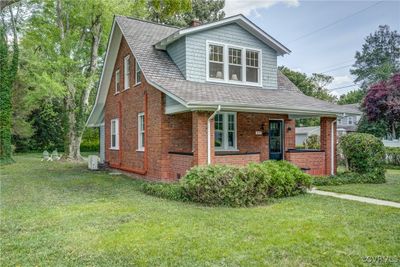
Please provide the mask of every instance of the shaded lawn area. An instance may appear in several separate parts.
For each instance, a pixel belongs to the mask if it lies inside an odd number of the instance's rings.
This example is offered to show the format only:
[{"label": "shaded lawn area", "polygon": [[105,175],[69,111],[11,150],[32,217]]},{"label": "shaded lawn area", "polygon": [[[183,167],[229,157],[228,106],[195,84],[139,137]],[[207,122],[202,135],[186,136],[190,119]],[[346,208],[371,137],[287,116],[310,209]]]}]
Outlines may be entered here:
[{"label": "shaded lawn area", "polygon": [[1,266],[52,266],[56,265],[117,266],[143,265],[148,266],[186,266],[237,265],[250,266],[259,265],[300,266],[363,265],[363,256],[376,256],[380,255],[400,257],[400,209],[378,206],[314,195],[304,195],[280,200],[270,205],[248,208],[204,207],[196,204],[175,202],[148,196],[138,191],[139,182],[122,176],[110,175],[106,172],[89,172],[84,165],[55,162],[40,162],[40,155],[16,155],[16,164],[1,168]]},{"label": "shaded lawn area", "polygon": [[335,192],[351,194],[361,196],[371,197],[379,199],[395,201],[400,203],[400,170],[393,170],[389,169],[386,173],[386,183],[382,184],[353,184],[333,186],[318,186],[318,189]]}]

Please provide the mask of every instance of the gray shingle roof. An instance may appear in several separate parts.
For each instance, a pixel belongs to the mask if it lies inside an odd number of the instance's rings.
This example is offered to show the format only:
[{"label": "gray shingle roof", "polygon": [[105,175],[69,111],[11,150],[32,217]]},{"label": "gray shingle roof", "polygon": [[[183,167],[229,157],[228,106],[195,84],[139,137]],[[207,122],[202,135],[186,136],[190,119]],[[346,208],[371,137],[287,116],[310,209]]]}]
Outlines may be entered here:
[{"label": "gray shingle roof", "polygon": [[342,113],[354,113],[354,109],[334,104],[306,96],[285,76],[278,71],[278,87],[276,90],[260,88],[249,86],[235,85],[207,82],[199,82],[187,81],[166,52],[154,49],[154,44],[178,30],[178,28],[157,24],[147,22],[130,18],[118,16],[116,20],[122,32],[132,51],[140,65],[145,76],[148,81],[157,87],[162,89],[171,96],[188,106],[205,105],[222,105],[243,107],[250,108],[260,108],[282,110],[317,112],[325,114]]}]

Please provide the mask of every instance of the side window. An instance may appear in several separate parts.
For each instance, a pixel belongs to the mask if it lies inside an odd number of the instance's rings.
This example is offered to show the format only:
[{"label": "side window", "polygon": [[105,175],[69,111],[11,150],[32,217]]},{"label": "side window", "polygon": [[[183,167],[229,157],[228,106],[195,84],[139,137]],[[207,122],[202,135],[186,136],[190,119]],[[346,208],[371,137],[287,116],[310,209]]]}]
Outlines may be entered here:
[{"label": "side window", "polygon": [[138,116],[138,151],[144,151],[145,147],[145,124],[144,113],[139,113]]},{"label": "side window", "polygon": [[111,149],[119,149],[119,120],[117,119],[112,119],[111,122]]},{"label": "side window", "polygon": [[129,89],[130,85],[130,57],[129,55],[124,58],[124,89]]},{"label": "side window", "polygon": [[142,72],[140,67],[138,63],[137,62],[136,60],[135,76],[135,85],[137,85],[141,83],[141,76]]},{"label": "side window", "polygon": [[120,91],[120,70],[118,70],[120,69],[116,70],[115,75],[115,93],[119,93]]}]

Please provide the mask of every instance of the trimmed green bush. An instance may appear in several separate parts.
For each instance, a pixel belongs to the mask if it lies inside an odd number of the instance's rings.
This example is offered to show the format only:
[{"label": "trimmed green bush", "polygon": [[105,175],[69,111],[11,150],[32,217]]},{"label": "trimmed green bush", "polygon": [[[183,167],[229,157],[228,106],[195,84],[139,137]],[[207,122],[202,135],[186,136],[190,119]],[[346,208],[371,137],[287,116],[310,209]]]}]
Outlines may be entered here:
[{"label": "trimmed green bush", "polygon": [[213,205],[242,206],[249,206],[258,204],[266,201],[272,197],[283,197],[296,195],[302,193],[311,183],[311,177],[303,172],[298,168],[286,161],[268,161],[258,164],[251,164],[246,167],[241,168],[221,165],[195,167],[191,169],[181,181],[185,196],[188,200]]},{"label": "trimmed green bush", "polygon": [[185,200],[185,195],[184,197],[182,188],[179,183],[173,183],[147,182],[143,182],[141,185],[140,190],[145,193],[151,195],[158,197],[163,198],[174,200]]},{"label": "trimmed green bush", "polygon": [[385,173],[384,164],[385,150],[382,141],[372,135],[363,133],[351,133],[340,138],[340,147],[348,164],[349,171],[362,175],[363,177],[366,175],[373,177],[378,181],[384,180],[384,171]]},{"label": "trimmed green bush", "polygon": [[339,174],[335,176],[319,177],[314,177],[313,181],[313,185],[318,186],[334,185],[353,184],[360,184],[369,183],[374,184],[385,183],[385,178],[381,176],[376,176],[376,175],[372,173],[362,174],[351,172],[345,172]]}]

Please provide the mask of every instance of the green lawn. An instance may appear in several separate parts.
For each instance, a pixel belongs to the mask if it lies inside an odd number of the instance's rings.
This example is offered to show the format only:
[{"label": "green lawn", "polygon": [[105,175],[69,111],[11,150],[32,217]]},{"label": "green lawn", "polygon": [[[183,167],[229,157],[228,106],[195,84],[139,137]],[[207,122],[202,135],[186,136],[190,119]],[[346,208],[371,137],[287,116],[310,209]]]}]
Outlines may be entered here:
[{"label": "green lawn", "polygon": [[251,208],[239,208],[205,207],[195,204],[175,202],[148,196],[138,191],[139,182],[120,175],[110,175],[106,172],[90,172],[82,165],[54,162],[40,162],[39,155],[22,155],[14,157],[18,163],[1,168],[1,266],[133,266],[259,266],[263,265],[288,266],[344,266],[363,265],[363,256],[389,256],[400,259],[400,209],[378,206],[314,195],[304,195],[280,200],[270,205]]},{"label": "green lawn", "polygon": [[318,189],[335,192],[342,193],[346,193],[355,195],[371,197],[385,200],[389,200],[393,201],[400,202],[400,170],[387,170],[386,176],[386,180],[387,180],[385,184],[353,184],[334,186],[318,186]]}]

